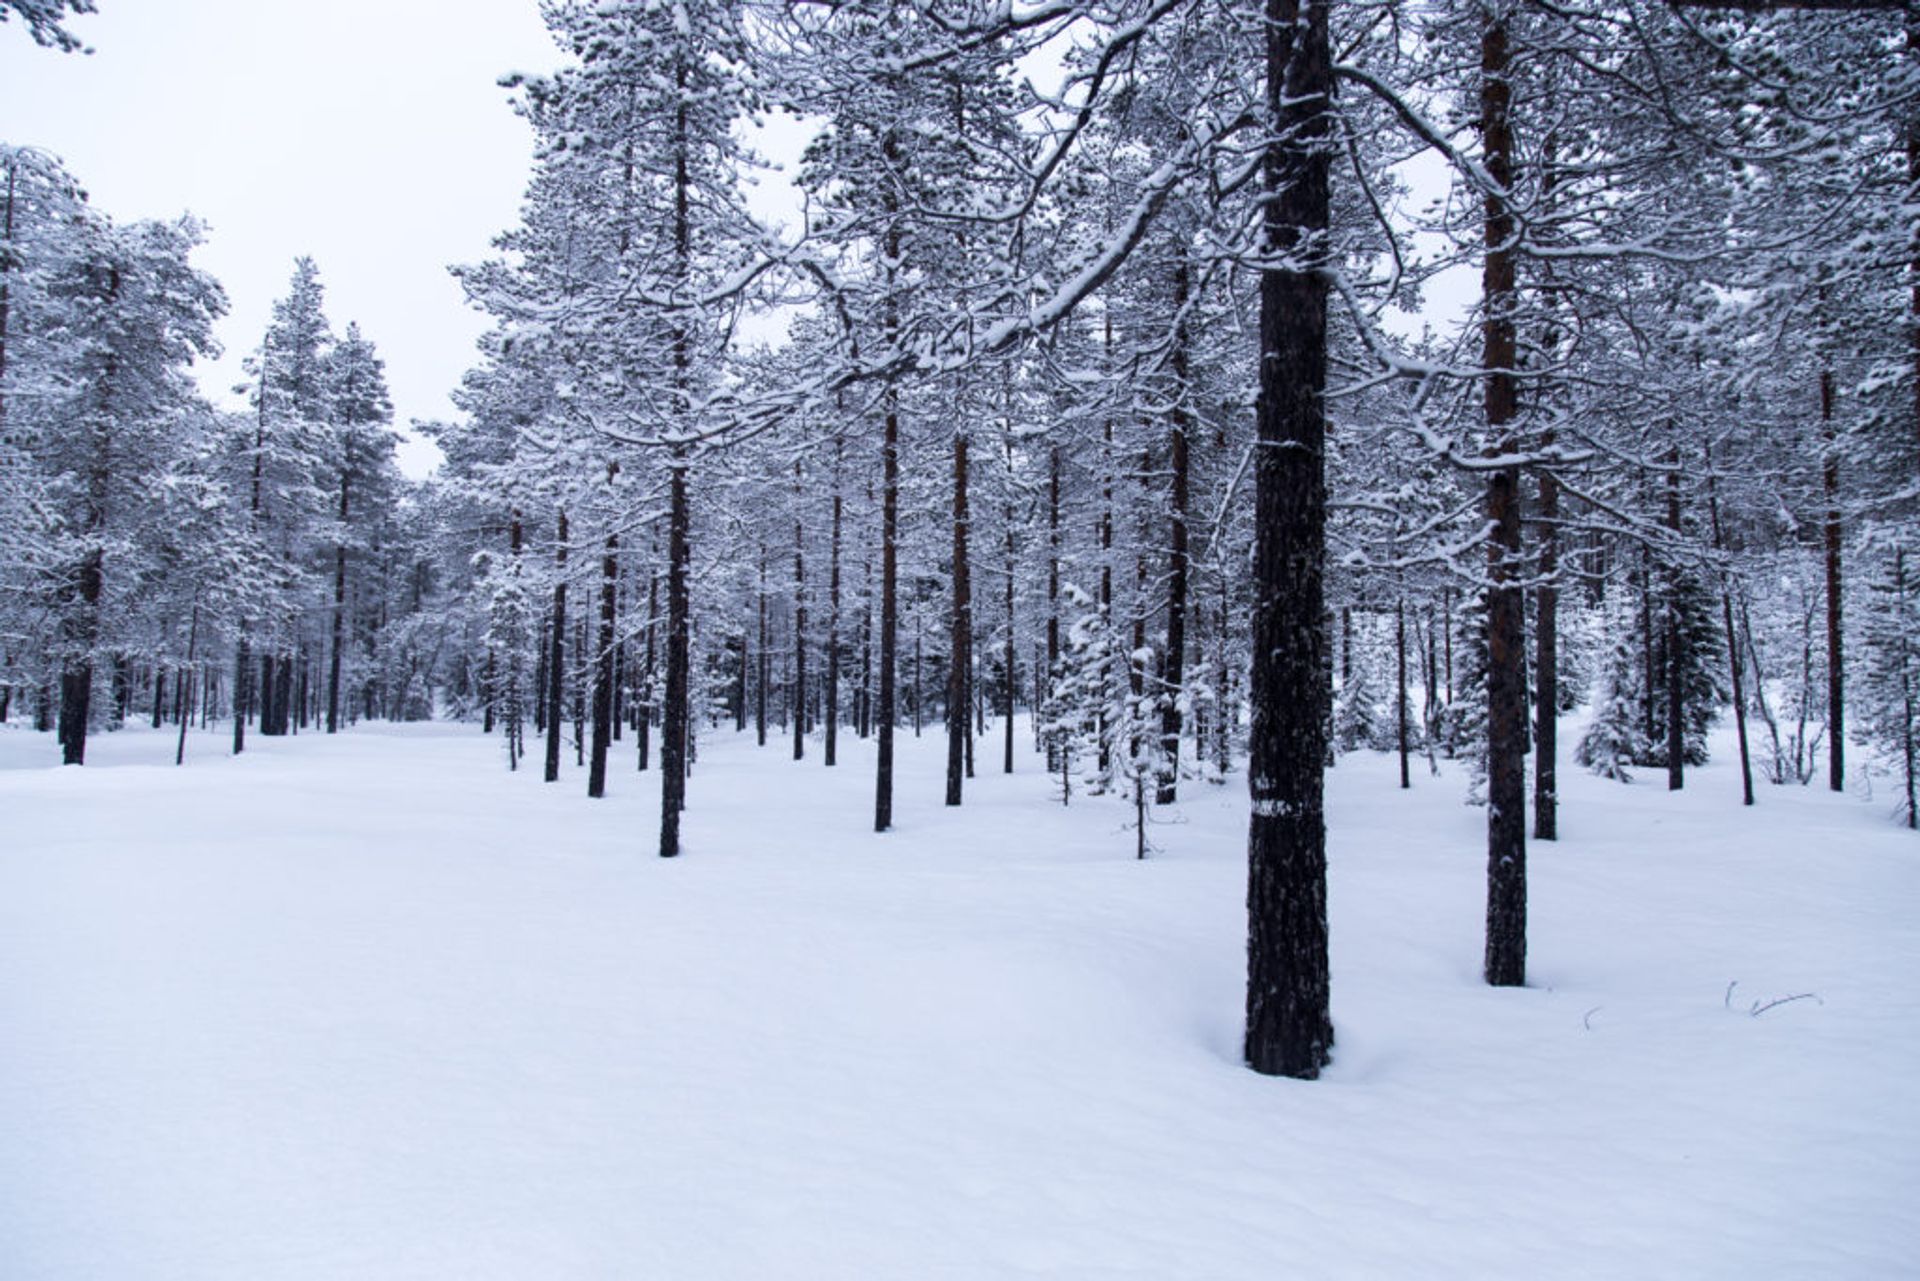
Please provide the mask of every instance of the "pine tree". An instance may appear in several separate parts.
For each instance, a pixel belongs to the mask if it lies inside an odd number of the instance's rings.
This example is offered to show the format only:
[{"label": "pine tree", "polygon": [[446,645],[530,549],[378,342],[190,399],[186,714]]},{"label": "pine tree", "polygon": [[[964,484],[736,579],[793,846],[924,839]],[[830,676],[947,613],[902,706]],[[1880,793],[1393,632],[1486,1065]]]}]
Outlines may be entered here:
[{"label": "pine tree", "polygon": [[1337,750],[1344,753],[1363,749],[1385,749],[1393,739],[1392,723],[1381,712],[1369,658],[1364,652],[1352,663],[1349,676],[1339,690],[1333,728],[1333,737]]},{"label": "pine tree", "polygon": [[1920,573],[1904,548],[1898,547],[1882,554],[1879,571],[1870,582],[1864,631],[1868,661],[1860,679],[1857,700],[1863,726],[1878,754],[1892,767],[1900,795],[1899,814],[1909,828],[1920,826],[1920,810],[1916,809],[1917,746],[1920,742]]}]

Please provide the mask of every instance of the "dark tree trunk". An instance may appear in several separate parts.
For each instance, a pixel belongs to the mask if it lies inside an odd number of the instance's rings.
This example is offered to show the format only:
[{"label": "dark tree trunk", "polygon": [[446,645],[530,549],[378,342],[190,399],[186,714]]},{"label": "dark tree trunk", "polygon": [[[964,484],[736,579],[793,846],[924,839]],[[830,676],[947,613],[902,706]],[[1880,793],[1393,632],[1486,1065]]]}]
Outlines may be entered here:
[{"label": "dark tree trunk", "polygon": [[[1332,1045],[1327,948],[1324,765],[1322,628],[1325,552],[1325,407],[1327,282],[1312,262],[1261,270],[1257,426],[1253,629],[1251,682],[1248,977],[1244,1055],[1249,1066],[1261,1073],[1314,1078],[1329,1059]],[[1262,161],[1264,250],[1274,260],[1319,249],[1330,216],[1328,135],[1332,77],[1328,30],[1330,0],[1265,0],[1266,109],[1274,131]]]},{"label": "dark tree trunk", "polygon": [[[638,771],[646,771],[650,766],[652,725],[655,715],[655,684],[657,677],[658,589],[659,577],[657,572],[650,572],[648,581],[647,632],[644,663],[641,675],[641,687],[635,726]],[[745,729],[745,640],[743,634],[740,646],[741,676],[737,709],[737,729]],[[657,565],[658,547],[656,526],[650,562]]]},{"label": "dark tree trunk", "polygon": [[1003,772],[1009,774],[1014,771],[1016,693],[1018,686],[1016,671],[1014,540],[1009,523],[1005,550],[1008,571],[1005,592],[1007,630],[1004,640],[1003,662],[1005,671],[1003,694]]},{"label": "dark tree trunk", "polygon": [[[1539,584],[1536,590],[1535,684],[1534,839],[1557,840],[1557,719],[1559,714],[1557,608],[1559,484],[1552,472],[1542,469],[1538,481],[1540,527]],[[1552,444],[1551,431],[1543,434],[1543,443]]]},{"label": "dark tree trunk", "polygon": [[767,742],[768,719],[767,710],[768,699],[767,692],[770,673],[768,646],[768,602],[766,586],[766,555],[763,544],[759,553],[759,583],[757,595],[758,629],[756,656],[755,721],[758,746],[764,747]]},{"label": "dark tree trunk", "polygon": [[1640,598],[1642,643],[1643,711],[1643,728],[1648,743],[1655,742],[1663,731],[1656,721],[1660,704],[1657,686],[1660,674],[1656,654],[1653,611],[1651,552],[1643,545],[1641,549]]},{"label": "dark tree trunk", "polygon": [[[1525,983],[1527,886],[1524,759],[1526,750],[1525,626],[1518,466],[1507,466],[1489,473],[1485,515],[1492,535],[1488,545],[1488,883],[1485,978],[1493,986],[1519,986]],[[1491,454],[1509,453],[1516,444],[1511,424],[1516,414],[1516,262],[1510,246],[1515,224],[1504,197],[1513,177],[1508,35],[1503,16],[1486,16],[1482,33],[1481,125],[1487,171],[1497,188],[1486,196],[1483,345],[1487,447]]]},{"label": "dark tree trunk", "polygon": [[[684,446],[676,445],[669,459],[670,483],[667,670],[660,761],[662,776],[662,811],[659,853],[663,859],[680,854],[680,822],[691,755],[690,657],[690,512],[687,470],[689,463]],[[690,273],[691,257],[690,201],[692,184],[687,147],[688,110],[685,92],[689,69],[677,56],[674,61],[676,88],[681,92],[674,119],[674,260],[683,285]],[[691,409],[688,380],[692,357],[689,333],[677,323],[672,339],[674,412],[686,415]]]},{"label": "dark tree trunk", "polygon": [[748,670],[749,660],[747,635],[743,630],[737,638],[738,665],[737,678],[737,696],[735,710],[737,733],[744,733],[747,725],[748,689]]},{"label": "dark tree trunk", "polygon": [[568,541],[568,523],[564,509],[557,516],[556,569],[547,669],[544,780],[553,783],[559,777],[564,711],[563,701],[565,688],[567,619],[566,600],[566,572]]},{"label": "dark tree trunk", "polygon": [[1353,627],[1351,606],[1342,606],[1340,613],[1341,640],[1340,649],[1341,661],[1340,668],[1341,680],[1343,688],[1352,680]]},{"label": "dark tree trunk", "polygon": [[972,619],[969,563],[968,438],[963,431],[953,441],[952,550],[952,596],[950,626],[947,717],[948,751],[945,804],[953,807],[961,804],[966,760],[971,738],[971,693],[969,678]]},{"label": "dark tree trunk", "polygon": [[662,774],[662,811],[660,857],[675,857],[680,852],[679,821],[684,804],[689,752],[690,718],[690,605],[689,593],[690,527],[687,462],[677,450],[671,461],[669,536],[667,668],[660,762]]},{"label": "dark tree trunk", "polygon": [[[344,541],[335,546],[333,606],[331,624],[326,726],[326,733],[338,733],[340,714],[340,691],[347,569],[347,548]],[[349,518],[350,502],[350,473],[342,472],[338,516],[343,528]],[[491,711],[491,690],[488,705]]]},{"label": "dark tree trunk", "polygon": [[1407,635],[1404,597],[1397,597],[1395,606],[1396,640],[1396,725],[1401,789],[1410,789],[1409,698],[1407,672]]},{"label": "dark tree trunk", "polygon": [[618,572],[618,535],[610,533],[606,537],[603,554],[597,642],[593,654],[592,738],[587,792],[590,798],[604,797],[615,708],[615,678],[614,645]]},{"label": "dark tree trunk", "polygon": [[[794,683],[792,692],[793,722],[793,760],[804,760],[808,715],[806,665],[806,649],[807,615],[803,525],[797,517],[794,523],[794,637]],[[801,468],[795,463],[795,502],[798,511]]]},{"label": "dark tree trunk", "polygon": [[[1062,465],[1061,451],[1057,443],[1049,451],[1048,514],[1048,562],[1045,667],[1039,687],[1045,692],[1036,702],[1036,714],[1050,699],[1060,660],[1060,613],[1059,609],[1061,534],[1060,530]],[[1050,774],[1059,769],[1061,748],[1059,733],[1055,732],[1046,735],[1047,765]]]},{"label": "dark tree trunk", "polygon": [[[1684,694],[1685,668],[1679,606],[1681,585],[1678,565],[1669,568],[1666,616],[1666,728],[1668,788],[1676,791],[1684,788],[1685,750],[1685,715]],[[1667,483],[1667,526],[1677,540],[1681,529],[1681,516],[1678,472],[1679,460],[1677,446],[1671,455]]]},{"label": "dark tree trunk", "polygon": [[823,757],[825,765],[831,767],[836,764],[838,723],[839,719],[841,579],[843,499],[841,490],[842,476],[842,442],[836,437],[832,481],[829,551],[828,626],[826,657]]},{"label": "dark tree trunk", "polygon": [[[1101,626],[1110,633],[1112,628],[1113,578],[1112,553],[1114,537],[1114,435],[1112,417],[1108,416],[1103,422],[1102,477],[1102,505],[1097,534],[1100,548],[1100,584],[1099,605]],[[1103,663],[1100,675],[1099,703],[1096,718],[1097,770],[1103,790],[1111,769],[1111,750],[1108,709],[1112,701],[1109,683],[1112,677],[1108,664]],[[1112,367],[1112,321],[1110,315],[1103,319],[1103,348],[1108,367]]]},{"label": "dark tree trunk", "polygon": [[547,678],[550,643],[549,633],[551,620],[542,620],[536,642],[536,666],[534,675],[532,704],[534,728],[537,734],[544,735],[546,727]]},{"label": "dark tree trunk", "polygon": [[101,552],[95,547],[84,555],[75,574],[73,612],[63,626],[70,653],[62,667],[59,730],[63,765],[84,765],[93,678],[92,652],[98,639],[98,607],[103,581]]},{"label": "dark tree trunk", "polygon": [[232,696],[233,727],[232,752],[236,755],[243,753],[245,745],[245,731],[248,697],[247,684],[252,668],[248,637],[243,623],[242,633],[236,644],[234,678]]},{"label": "dark tree trunk", "polygon": [[1180,702],[1184,687],[1184,664],[1189,583],[1188,529],[1190,440],[1187,389],[1189,374],[1188,334],[1185,319],[1189,290],[1189,269],[1184,243],[1175,261],[1173,282],[1173,304],[1177,315],[1171,359],[1175,387],[1170,436],[1171,488],[1166,636],[1162,670],[1162,691],[1166,699],[1161,718],[1163,769],[1155,796],[1155,804],[1172,804],[1177,798],[1182,717]]},{"label": "dark tree trunk", "polygon": [[277,733],[284,736],[290,732],[294,699],[294,658],[290,655],[284,655],[278,660],[276,674],[276,719]]},{"label": "dark tree trunk", "polygon": [[[1731,581],[1723,568],[1722,594],[1723,620],[1728,648],[1733,706],[1740,759],[1744,806],[1752,806],[1755,801],[1749,744],[1747,734],[1744,671],[1734,614]],[[1725,540],[1714,487],[1712,454],[1709,447],[1707,458],[1709,485],[1709,510],[1714,546],[1717,552],[1725,553]]]},{"label": "dark tree trunk", "polygon": [[176,766],[183,764],[188,725],[192,715],[191,696],[191,674],[197,658],[197,642],[199,607],[197,601],[192,608],[186,663],[177,680],[177,688],[185,694],[185,699],[176,704],[179,710],[175,762]]},{"label": "dark tree trunk", "polygon": [[[881,564],[881,608],[876,722],[877,748],[875,832],[888,832],[892,824],[897,639],[898,633],[898,506],[900,481],[898,391],[890,387],[886,390],[882,448]],[[897,253],[898,238],[890,237],[890,254]]]},{"label": "dark tree trunk", "polygon": [[1822,476],[1826,509],[1823,526],[1827,637],[1829,788],[1836,792],[1844,791],[1845,751],[1842,561],[1842,529],[1839,505],[1839,466],[1837,432],[1834,416],[1835,387],[1833,371],[1828,367],[1821,371],[1821,402],[1824,444]]},{"label": "dark tree trunk", "polygon": [[497,656],[493,649],[489,648],[482,671],[482,678],[483,734],[490,734],[494,732],[496,718]]},{"label": "dark tree trunk", "polygon": [[[1017,553],[1012,483],[1014,460],[1010,436],[1007,441],[1005,462],[1009,481],[1003,509],[1004,533],[1003,537],[1005,634],[1003,649],[1004,678],[1003,697],[1003,772],[1010,774],[1014,771],[1015,716],[1017,683],[1016,666],[1016,597]],[[1008,400],[1009,423],[1011,418],[1012,407],[1010,394]]]}]

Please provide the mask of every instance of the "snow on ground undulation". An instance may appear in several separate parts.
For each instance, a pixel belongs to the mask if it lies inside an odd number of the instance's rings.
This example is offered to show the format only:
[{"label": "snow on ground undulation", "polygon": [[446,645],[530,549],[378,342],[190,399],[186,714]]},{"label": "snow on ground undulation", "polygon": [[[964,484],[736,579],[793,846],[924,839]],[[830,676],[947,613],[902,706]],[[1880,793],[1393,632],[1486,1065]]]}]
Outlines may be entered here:
[{"label": "snow on ground undulation", "polygon": [[1388,757],[1349,756],[1329,775],[1335,1064],[1317,1084],[1260,1078],[1237,1063],[1243,962],[1244,786],[1189,783],[1140,864],[1112,800],[1056,805],[1027,742],[1009,779],[989,737],[964,809],[941,808],[939,743],[905,739],[894,834],[871,834],[871,746],[847,737],[838,769],[721,731],[702,743],[680,861],[653,857],[658,787],[623,750],[608,800],[588,802],[577,768],[555,786],[505,772],[497,745],[464,725],[255,740],[238,760],[198,734],[175,771],[169,735],[133,730],[95,740],[85,769],[48,769],[49,737],[0,729],[0,922],[0,1279],[637,1279],[1489,1277],[1897,1277],[1920,1271],[1920,843],[1890,823],[1882,801],[1772,788],[1743,813],[1730,765],[1697,771],[1682,794],[1568,774],[1560,843],[1532,846],[1530,988],[1492,991],[1480,983],[1484,817],[1421,765],[1403,794]]}]

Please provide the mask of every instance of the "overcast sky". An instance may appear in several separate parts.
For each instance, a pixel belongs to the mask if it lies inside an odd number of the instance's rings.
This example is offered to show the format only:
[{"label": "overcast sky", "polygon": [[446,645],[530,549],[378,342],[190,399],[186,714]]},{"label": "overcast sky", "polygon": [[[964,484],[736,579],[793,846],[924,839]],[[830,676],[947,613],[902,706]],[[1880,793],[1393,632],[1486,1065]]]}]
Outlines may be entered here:
[{"label": "overcast sky", "polygon": [[[318,260],[335,331],[356,320],[385,360],[399,424],[453,414],[446,394],[471,362],[483,319],[467,309],[446,265],[486,257],[492,237],[516,221],[532,140],[495,81],[508,70],[549,70],[560,60],[530,0],[97,0],[101,13],[68,24],[95,52],[63,55],[34,46],[17,20],[0,26],[0,139],[58,153],[101,209],[122,221],[192,211],[210,225],[196,262],[222,280],[232,308],[218,332],[226,354],[201,379],[215,399],[230,404],[242,357],[256,345],[300,253]],[[434,460],[430,445],[403,450],[403,464],[417,476]]]}]

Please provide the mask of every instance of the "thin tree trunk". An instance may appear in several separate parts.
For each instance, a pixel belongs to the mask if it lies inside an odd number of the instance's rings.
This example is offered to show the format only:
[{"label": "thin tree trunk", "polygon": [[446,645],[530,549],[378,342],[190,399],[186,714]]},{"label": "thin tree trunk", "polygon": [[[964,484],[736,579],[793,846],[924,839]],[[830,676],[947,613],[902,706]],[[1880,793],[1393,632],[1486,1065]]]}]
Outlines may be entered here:
[{"label": "thin tree trunk", "polygon": [[[190,688],[190,675],[197,656],[197,637],[199,613],[199,605],[197,600],[192,608],[190,620],[189,642],[186,660],[186,668],[180,675],[179,683],[182,688]],[[183,708],[179,721],[175,762],[176,766],[183,765],[188,723],[190,718],[190,708]]]},{"label": "thin tree trunk", "polygon": [[[1722,569],[1722,589],[1723,619],[1728,647],[1733,705],[1740,759],[1744,806],[1753,806],[1755,799],[1746,718],[1746,703],[1743,685],[1744,672],[1738,635],[1736,631],[1731,584],[1727,569]],[[1709,512],[1715,551],[1724,555],[1726,550],[1724,534],[1720,519],[1715,489],[1711,449],[1707,453],[1709,493]]]},{"label": "thin tree trunk", "polygon": [[568,548],[568,520],[563,509],[557,515],[556,568],[547,672],[544,781],[555,782],[559,776],[564,713],[565,661],[567,626],[567,602],[566,571]]},{"label": "thin tree trunk", "polygon": [[[1684,661],[1682,632],[1679,613],[1680,571],[1677,565],[1669,568],[1666,616],[1667,702],[1667,744],[1668,790],[1675,791],[1684,789],[1685,750]],[[1679,461],[1677,446],[1669,458],[1670,468],[1667,479],[1667,527],[1677,540],[1681,529],[1681,518],[1678,469]]]},{"label": "thin tree trunk", "polygon": [[768,649],[768,601],[766,585],[766,554],[764,544],[759,549],[758,568],[759,572],[757,597],[758,629],[756,659],[755,720],[757,745],[764,748],[768,738],[767,690],[770,673]]},{"label": "thin tree trunk", "polygon": [[[657,635],[659,627],[658,598],[659,574],[651,569],[648,577],[647,632],[645,654],[641,677],[641,688],[635,728],[638,770],[645,771],[650,767],[652,726],[655,715],[655,685],[657,678]],[[741,640],[741,675],[737,713],[737,729],[745,729],[745,639],[743,633]],[[658,547],[656,525],[649,560],[650,565],[657,565]]]},{"label": "thin tree trunk", "polygon": [[[1535,595],[1535,656],[1534,839],[1557,840],[1558,617],[1558,557],[1559,483],[1550,470],[1542,469],[1537,480],[1540,520],[1539,583]],[[1542,433],[1543,444],[1552,444],[1552,433],[1550,428]]]},{"label": "thin tree trunk", "polygon": [[1396,703],[1397,737],[1401,789],[1410,789],[1409,698],[1407,672],[1407,638],[1404,595],[1396,598],[1395,610],[1396,632]]},{"label": "thin tree trunk", "polygon": [[1162,662],[1162,690],[1165,700],[1161,716],[1162,768],[1154,803],[1166,805],[1177,801],[1184,679],[1184,664],[1189,583],[1188,520],[1190,477],[1190,442],[1187,388],[1189,373],[1188,333],[1185,319],[1189,290],[1189,269],[1184,241],[1176,257],[1173,278],[1173,303],[1176,315],[1171,358],[1175,397],[1170,417],[1171,500],[1170,504],[1169,561],[1165,649]]},{"label": "thin tree trunk", "polygon": [[1845,752],[1842,560],[1842,529],[1839,502],[1839,467],[1837,430],[1834,418],[1835,384],[1832,368],[1823,368],[1820,383],[1824,446],[1822,473],[1826,510],[1823,524],[1826,607],[1828,686],[1829,788],[1837,793],[1844,790]]},{"label": "thin tree trunk", "polygon": [[242,623],[241,635],[236,644],[234,682],[232,697],[233,724],[232,753],[236,755],[243,753],[245,745],[245,730],[248,696],[247,683],[252,667],[246,624]]},{"label": "thin tree trunk", "polygon": [[[333,607],[331,625],[326,733],[331,734],[339,732],[340,686],[346,591],[347,546],[343,540],[335,548]],[[349,518],[350,500],[350,472],[342,471],[338,516],[344,530]],[[491,691],[489,691],[489,709],[491,705]]]},{"label": "thin tree trunk", "polygon": [[843,503],[841,488],[843,442],[836,436],[832,482],[829,558],[829,607],[825,686],[825,718],[823,753],[825,765],[833,767],[836,763],[839,710],[842,527]]},{"label": "thin tree trunk", "polygon": [[969,521],[968,498],[968,438],[964,430],[956,435],[953,444],[952,539],[952,596],[950,626],[947,723],[948,745],[945,804],[951,807],[961,805],[965,759],[970,742],[971,719],[969,673],[972,623],[968,547]]},{"label": "thin tree trunk", "polygon": [[795,490],[796,518],[794,524],[794,686],[792,692],[793,716],[793,760],[804,760],[808,714],[806,668],[806,635],[807,621],[803,526],[797,515],[800,493],[801,465],[795,462]]},{"label": "thin tree trunk", "polygon": [[605,539],[602,566],[598,636],[593,655],[592,738],[587,795],[594,799],[604,797],[615,706],[614,644],[618,571],[618,535],[610,532]]},{"label": "thin tree trunk", "polygon": [[[1060,659],[1060,622],[1059,599],[1060,592],[1061,506],[1062,460],[1060,447],[1056,443],[1049,451],[1048,518],[1048,606],[1043,697],[1036,702],[1036,711],[1050,701]],[[1049,733],[1046,738],[1048,770],[1050,774],[1059,767],[1059,733]]]},{"label": "thin tree trunk", "polygon": [[[898,391],[890,387],[886,390],[882,458],[881,608],[876,722],[877,750],[875,830],[883,833],[892,827],[896,661],[898,622],[898,548],[899,448]],[[919,670],[918,641],[916,632],[916,684]],[[916,735],[919,721],[918,696],[916,692]],[[896,236],[889,252],[898,252]]]}]

